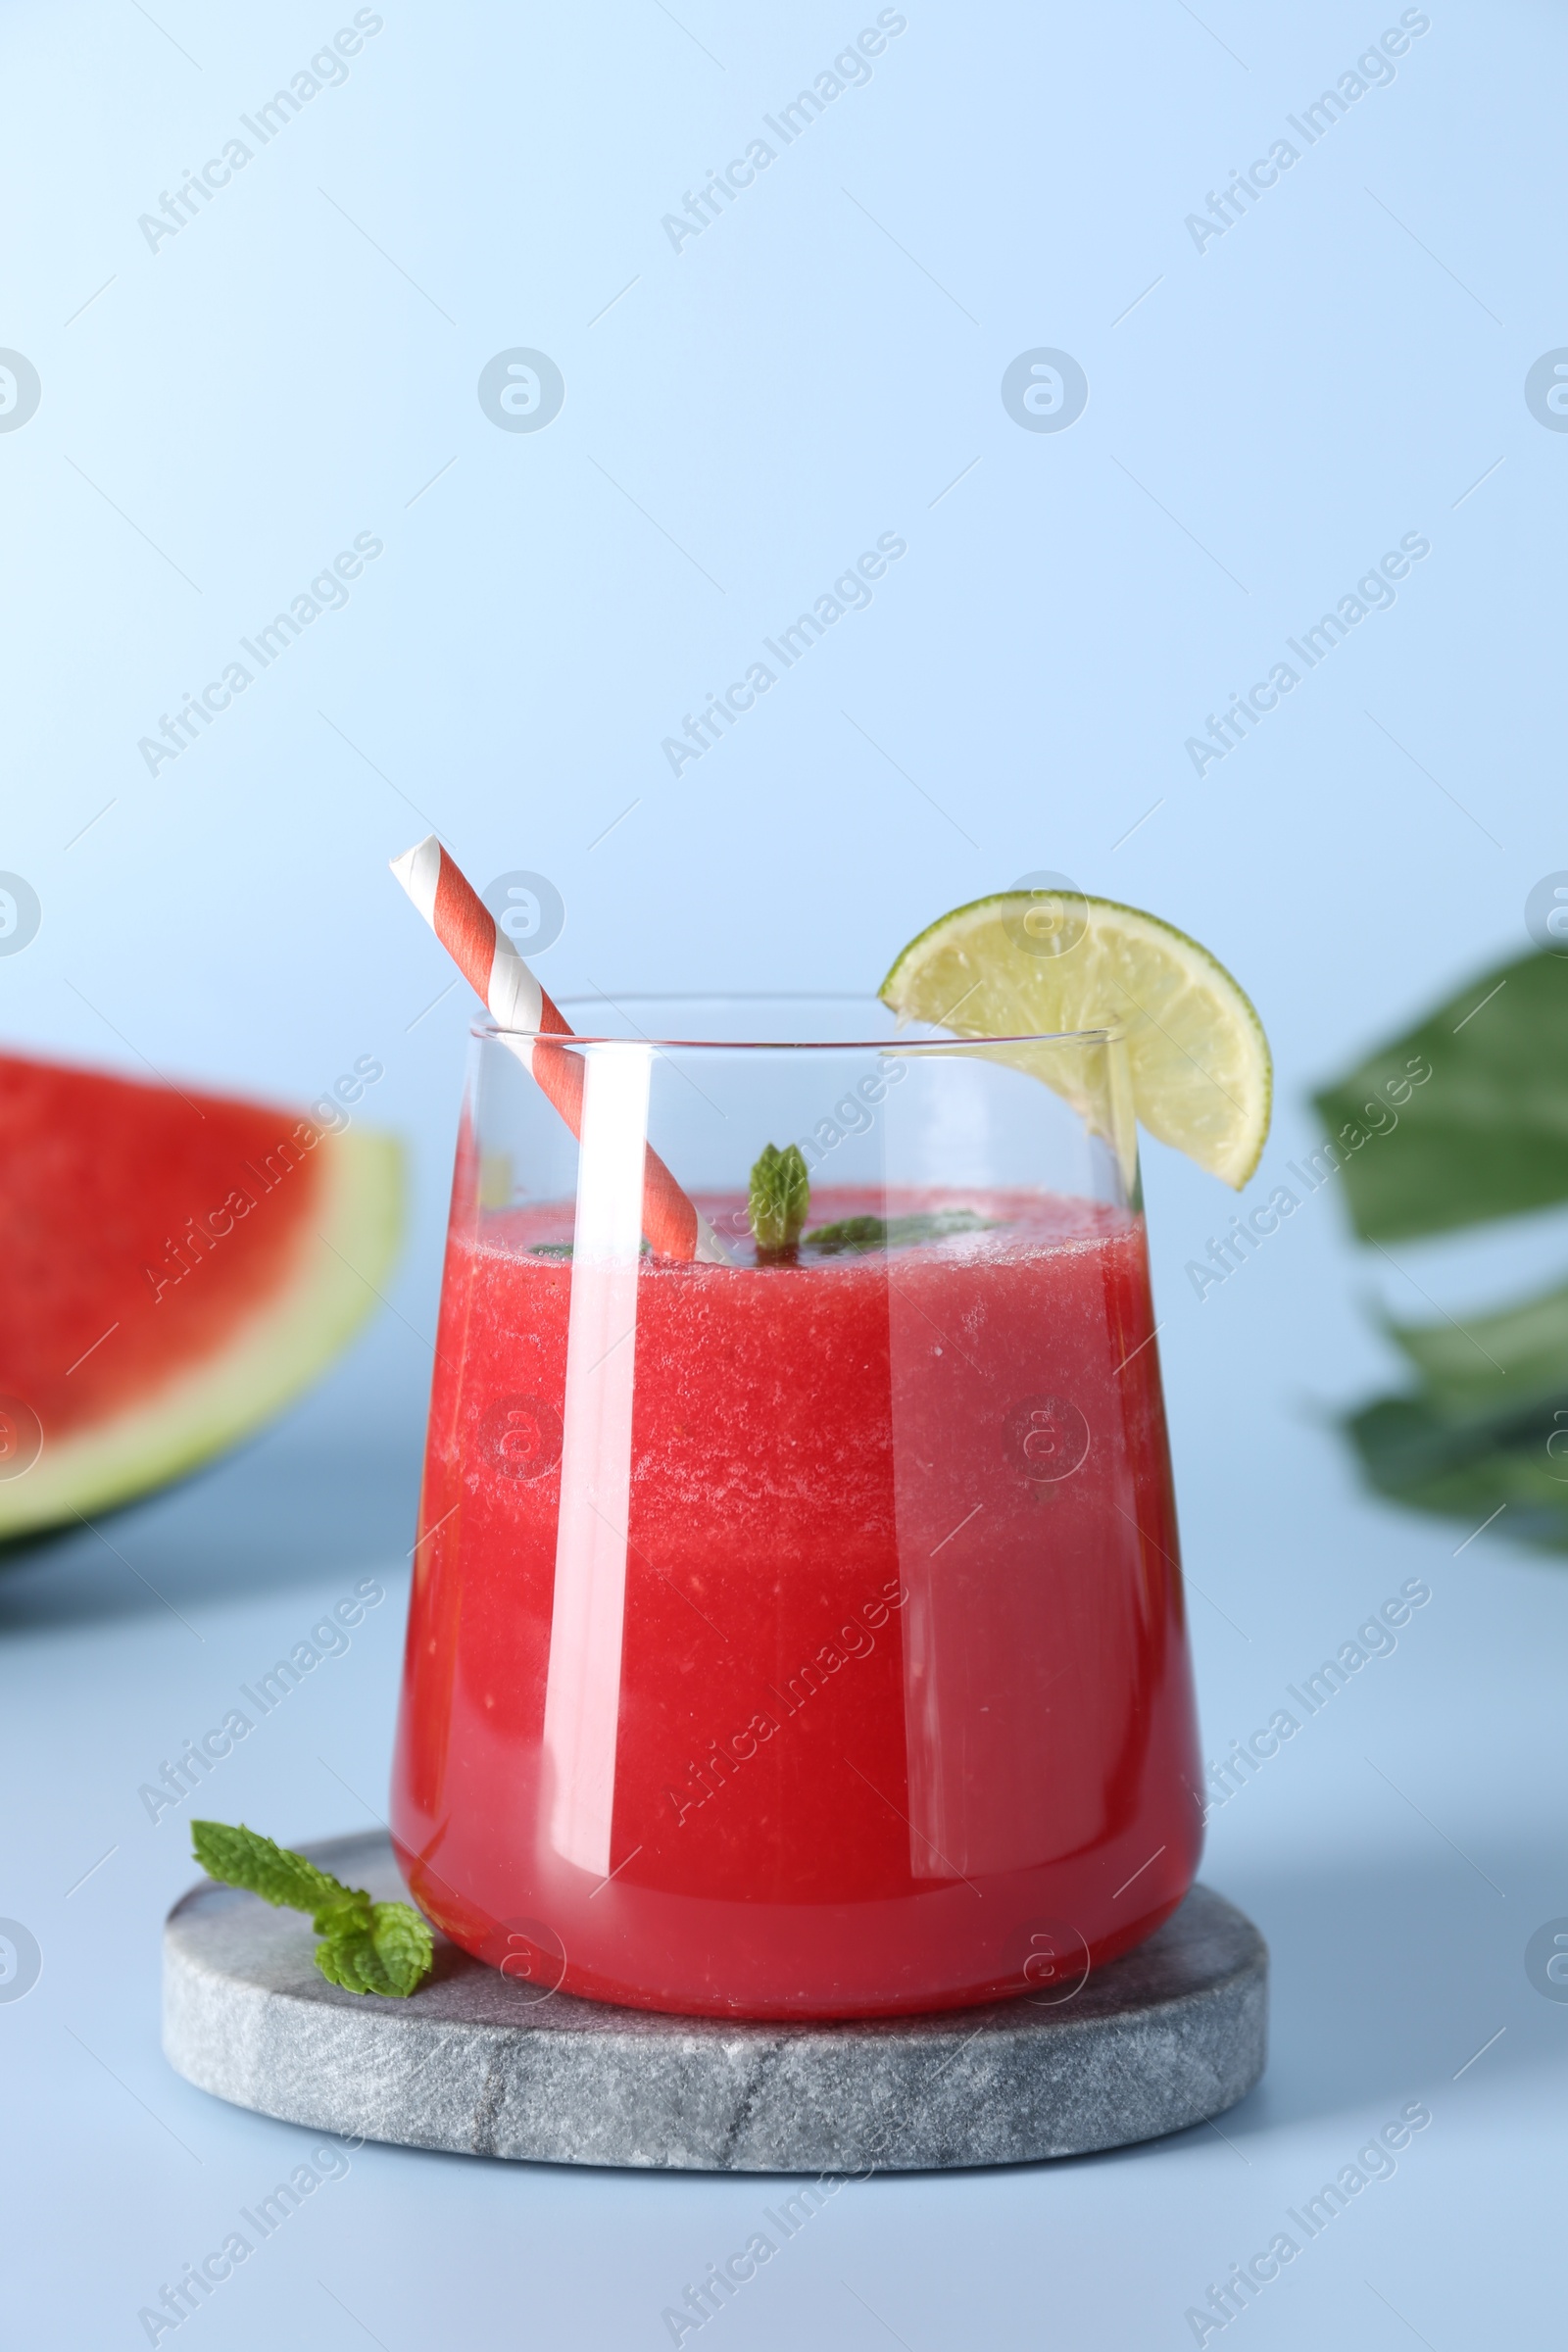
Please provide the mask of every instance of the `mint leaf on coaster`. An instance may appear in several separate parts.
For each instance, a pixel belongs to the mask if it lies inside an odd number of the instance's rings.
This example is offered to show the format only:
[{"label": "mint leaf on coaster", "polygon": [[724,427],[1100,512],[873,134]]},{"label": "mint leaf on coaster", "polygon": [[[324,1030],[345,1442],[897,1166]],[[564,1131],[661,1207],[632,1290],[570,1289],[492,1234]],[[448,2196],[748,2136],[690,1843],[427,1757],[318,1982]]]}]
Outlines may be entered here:
[{"label": "mint leaf on coaster", "polygon": [[258,1894],[275,1906],[314,1912],[334,1894],[346,1893],[339,1883],[298,1854],[246,1828],[196,1819],[191,1825],[194,1855],[212,1877]]},{"label": "mint leaf on coaster", "polygon": [[329,1981],[354,1993],[369,1992],[401,1997],[413,1992],[431,1967],[431,1938],[427,1924],[405,1903],[367,1903],[365,1911],[337,1919],[316,1952],[316,1965]]},{"label": "mint leaf on coaster", "polygon": [[412,1991],[430,1970],[433,1960],[431,1934],[426,1920],[407,1904],[394,1901],[374,1903],[371,1908],[371,1937],[379,1964],[389,1980],[391,1991],[400,1994]]},{"label": "mint leaf on coaster", "polygon": [[990,1229],[999,1221],[985,1218],[969,1209],[954,1209],[884,1219],[869,1215],[857,1216],[811,1230],[805,1235],[805,1243],[829,1254],[909,1246],[960,1233]]},{"label": "mint leaf on coaster", "polygon": [[299,1854],[247,1828],[198,1820],[191,1823],[194,1855],[211,1877],[257,1894],[270,1903],[310,1913],[316,1933],[323,1938],[315,1954],[316,1965],[329,1981],[352,1992],[405,1997],[416,1989],[433,1966],[432,1937],[427,1922],[407,1903],[373,1901],[367,1890],[349,1888]]},{"label": "mint leaf on coaster", "polygon": [[809,1175],[800,1147],[792,1143],[781,1150],[769,1143],[751,1169],[747,1209],[760,1262],[792,1262],[796,1256],[800,1235],[809,1208]]}]

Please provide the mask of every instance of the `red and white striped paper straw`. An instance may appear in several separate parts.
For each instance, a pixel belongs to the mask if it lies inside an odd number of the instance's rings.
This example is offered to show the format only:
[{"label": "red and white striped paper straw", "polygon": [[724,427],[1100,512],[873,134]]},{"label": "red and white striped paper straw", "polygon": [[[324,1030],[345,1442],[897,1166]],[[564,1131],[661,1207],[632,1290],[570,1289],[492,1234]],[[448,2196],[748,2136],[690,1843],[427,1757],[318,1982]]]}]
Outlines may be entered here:
[{"label": "red and white striped paper straw", "polygon": [[[502,1030],[520,1033],[515,1049],[574,1135],[580,1137],[584,1076],[583,1056],[543,1041],[552,1037],[569,1038],[574,1034],[514,946],[435,836],[431,836],[390,862],[392,871]],[[655,1252],[684,1261],[732,1262],[726,1249],[651,1146],[647,1151],[642,1220],[644,1234]]]}]

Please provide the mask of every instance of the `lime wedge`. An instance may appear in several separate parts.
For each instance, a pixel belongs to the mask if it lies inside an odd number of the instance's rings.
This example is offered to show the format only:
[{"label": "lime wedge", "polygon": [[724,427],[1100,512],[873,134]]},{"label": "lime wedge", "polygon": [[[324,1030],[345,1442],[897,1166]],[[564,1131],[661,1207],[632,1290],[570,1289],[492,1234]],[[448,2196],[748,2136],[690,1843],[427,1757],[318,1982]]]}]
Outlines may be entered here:
[{"label": "lime wedge", "polygon": [[[985,898],[942,916],[902,951],[880,988],[881,1000],[895,1012],[968,1037],[1014,1038],[1053,1036],[1113,1025],[1125,1031],[1136,1114],[1148,1131],[1240,1190],[1255,1169],[1269,1128],[1272,1087],[1271,1059],[1259,1016],[1235,980],[1207,951],[1177,928],[1136,908],[1065,889],[1051,894],[1017,890]],[[1075,1057],[1038,1052],[1009,1055],[1076,1100]]]}]

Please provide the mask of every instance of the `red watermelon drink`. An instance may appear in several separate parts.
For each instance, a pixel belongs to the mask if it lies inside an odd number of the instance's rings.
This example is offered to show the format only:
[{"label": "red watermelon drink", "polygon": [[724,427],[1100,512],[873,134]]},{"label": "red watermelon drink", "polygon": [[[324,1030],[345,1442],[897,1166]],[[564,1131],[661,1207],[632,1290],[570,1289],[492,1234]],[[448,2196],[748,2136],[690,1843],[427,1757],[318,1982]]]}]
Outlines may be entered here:
[{"label": "red watermelon drink", "polygon": [[[529,1060],[540,1039],[482,1035],[461,1139],[442,1298],[394,1791],[395,1839],[415,1898],[446,1933],[538,1998],[554,1990],[679,2013],[763,2017],[890,2015],[1011,1996],[1067,1999],[1093,1967],[1145,1938],[1183,1897],[1198,1862],[1201,1812],[1175,1520],[1122,1044],[1112,1033],[961,1046],[924,1025],[900,1037],[861,1007],[775,1006],[776,1029],[860,1043],[648,1045],[638,1034],[757,1037],[759,1006],[635,1012],[626,1036],[574,1039],[571,1127]],[[690,1187],[694,1232],[717,1238],[681,1257],[645,1240],[650,1137]]]}]

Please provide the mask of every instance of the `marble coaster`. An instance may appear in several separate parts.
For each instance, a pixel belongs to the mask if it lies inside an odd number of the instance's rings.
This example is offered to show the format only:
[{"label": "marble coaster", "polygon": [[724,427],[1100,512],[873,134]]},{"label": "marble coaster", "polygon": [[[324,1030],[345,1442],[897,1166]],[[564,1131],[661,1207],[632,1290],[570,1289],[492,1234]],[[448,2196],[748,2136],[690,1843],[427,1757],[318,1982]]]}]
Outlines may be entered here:
[{"label": "marble coaster", "polygon": [[[918,2017],[823,2023],[702,2020],[608,2006],[514,1984],[436,1936],[436,1973],[408,2000],[347,1994],[318,1974],[309,1919],[203,1880],[170,1913],[164,1938],[164,2049],[172,2065],[192,2083],[239,2105],[312,2129],[437,2150],[556,2163],[788,2174],[981,2166],[1085,2153],[1147,2139],[1223,2113],[1259,2079],[1266,2051],[1267,1946],[1245,1914],[1200,1885],[1146,1944],[1092,1976],[1076,1996],[1056,2006],[1019,2000]],[[385,1899],[404,1895],[388,1838],[379,1834],[328,1840],[309,1849],[320,1866]]]}]

